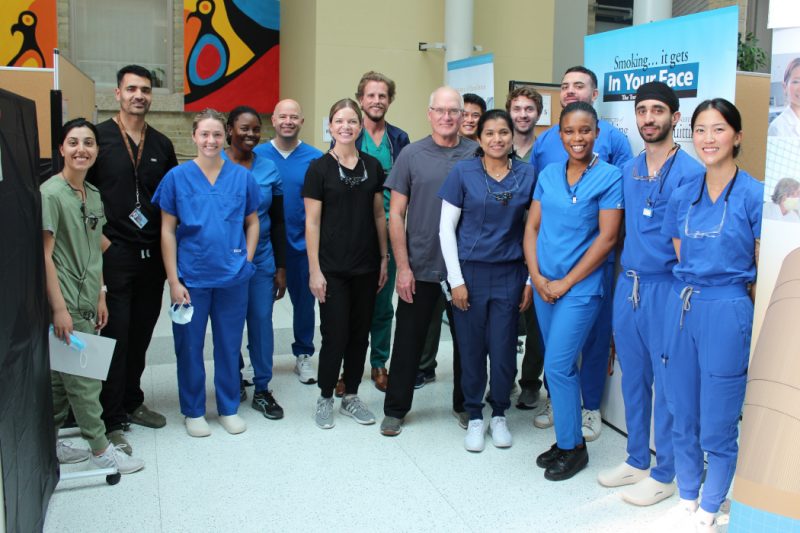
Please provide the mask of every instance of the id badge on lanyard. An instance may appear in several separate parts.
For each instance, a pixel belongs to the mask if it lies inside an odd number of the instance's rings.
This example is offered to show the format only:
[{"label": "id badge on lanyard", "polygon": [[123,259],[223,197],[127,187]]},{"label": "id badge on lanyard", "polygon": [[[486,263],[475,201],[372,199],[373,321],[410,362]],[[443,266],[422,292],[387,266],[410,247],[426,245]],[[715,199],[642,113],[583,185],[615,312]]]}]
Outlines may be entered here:
[{"label": "id badge on lanyard", "polygon": [[144,147],[147,126],[146,122],[141,133],[141,139],[138,148],[137,156],[134,158],[132,148],[126,132],[122,124],[121,115],[117,115],[117,122],[123,142],[126,148],[133,167],[135,186],[135,208],[129,215],[129,219],[140,229],[144,228],[148,222],[148,218],[144,215],[141,209],[139,186],[138,171],[141,161]]}]

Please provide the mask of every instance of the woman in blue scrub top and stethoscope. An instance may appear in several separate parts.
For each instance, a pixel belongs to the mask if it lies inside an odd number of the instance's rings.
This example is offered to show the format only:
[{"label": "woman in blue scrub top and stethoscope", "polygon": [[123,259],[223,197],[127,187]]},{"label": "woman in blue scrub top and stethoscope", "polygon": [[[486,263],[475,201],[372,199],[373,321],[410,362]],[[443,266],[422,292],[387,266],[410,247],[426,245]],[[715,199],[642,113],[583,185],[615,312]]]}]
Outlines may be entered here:
[{"label": "woman in blue scrub top and stethoscope", "polygon": [[510,391],[516,372],[516,337],[519,314],[530,306],[530,289],[525,290],[526,271],[523,261],[522,240],[525,214],[529,207],[535,182],[533,166],[510,157],[513,145],[513,122],[506,111],[495,109],[483,114],[478,122],[479,157],[456,163],[438,194],[443,199],[440,226],[440,240],[451,291],[457,341],[461,349],[462,385],[465,399],[464,406],[470,417],[464,444],[467,451],[480,452],[484,447],[483,396],[486,389],[486,358],[488,354],[490,367],[492,419],[489,426],[494,445],[502,449],[512,446],[512,438],[506,424],[505,412],[510,406]]},{"label": "woman in blue scrub top and stethoscope", "polygon": [[[246,424],[237,414],[239,403],[239,377],[238,362],[248,301],[249,281],[256,269],[252,262],[259,236],[258,208],[260,199],[258,185],[250,172],[242,166],[225,162],[221,156],[225,138],[225,117],[218,112],[208,109],[196,115],[192,127],[192,138],[198,149],[197,157],[170,170],[154,193],[153,202],[162,209],[161,247],[173,306],[182,305],[181,310],[173,313],[173,331],[177,361],[179,400],[188,435],[195,437],[209,436],[211,431],[205,417],[205,376],[203,350],[207,323],[210,315],[214,344],[214,378],[219,422],[232,435],[246,430]],[[191,304],[191,315],[185,312]]]},{"label": "woman in blue scrub top and stethoscope", "polygon": [[[699,531],[716,531],[715,517],[728,492],[736,466],[738,425],[745,392],[753,314],[752,297],[755,285],[764,189],[763,185],[738,167],[735,162],[742,138],[741,117],[735,106],[726,100],[719,98],[702,102],[691,118],[694,148],[707,169],[705,175],[675,190],[669,199],[662,234],[672,237],[679,263],[672,270],[676,279],[673,293],[666,303],[668,345],[665,358],[668,406],[673,416],[673,444],[681,513],[687,521],[693,516]],[[704,452],[709,460],[699,508],[697,503],[704,467]]]},{"label": "woman in blue scrub top and stethoscope", "polygon": [[561,139],[568,156],[567,163],[552,163],[540,172],[526,226],[524,242],[525,257],[534,289],[533,301],[545,343],[545,372],[553,409],[556,443],[537,458],[537,465],[545,470],[545,478],[552,481],[569,479],[588,464],[588,455],[582,434],[581,397],[577,364],[580,351],[600,309],[601,299],[611,297],[603,292],[603,265],[617,241],[623,214],[623,198],[621,172],[617,168],[600,160],[592,151],[599,132],[597,113],[589,103],[575,102],[564,107],[559,122]]},{"label": "woman in blue scrub top and stethoscope", "polygon": [[[286,234],[283,212],[283,195],[281,179],[274,161],[254,153],[253,148],[258,145],[261,137],[261,120],[256,110],[247,106],[238,106],[229,113],[226,128],[228,146],[221,154],[224,159],[240,165],[249,170],[258,184],[261,195],[258,209],[259,225],[259,240],[253,260],[257,272],[250,278],[247,316],[248,350],[254,373],[253,380],[255,388],[251,406],[269,419],[279,419],[283,417],[283,410],[273,396],[269,386],[272,377],[274,342],[272,315],[274,301],[283,297],[286,289]],[[241,399],[247,399],[242,380]],[[244,366],[240,355],[240,368]]]}]

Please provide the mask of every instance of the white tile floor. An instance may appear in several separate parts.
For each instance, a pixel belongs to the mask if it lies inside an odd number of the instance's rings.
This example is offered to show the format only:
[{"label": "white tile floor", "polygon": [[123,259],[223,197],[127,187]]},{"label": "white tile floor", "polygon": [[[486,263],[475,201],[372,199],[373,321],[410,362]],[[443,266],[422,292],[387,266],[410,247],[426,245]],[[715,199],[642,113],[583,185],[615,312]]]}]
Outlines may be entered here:
[{"label": "white tile floor", "polygon": [[[392,439],[380,436],[377,425],[362,426],[337,413],[335,429],[319,430],[311,419],[319,389],[299,383],[293,371],[294,358],[290,355],[291,308],[287,298],[277,303],[275,310],[276,345],[274,393],[287,414],[281,421],[266,420],[247,403],[239,410],[249,426],[245,433],[231,437],[215,420],[211,364],[207,362],[209,419],[213,433],[209,438],[194,439],[186,435],[179,411],[171,330],[164,312],[158,325],[143,382],[148,405],[167,416],[167,427],[157,430],[135,426],[127,436],[136,453],[147,462],[144,471],[123,477],[117,486],[107,486],[102,478],[60,482],[51,500],[45,526],[45,532],[78,532],[331,531],[441,531],[652,532],[677,501],[677,496],[650,508],[636,508],[621,501],[617,489],[605,489],[595,482],[598,471],[624,460],[625,438],[606,426],[599,440],[589,444],[590,466],[571,480],[555,483],[546,481],[534,458],[554,442],[554,431],[534,429],[532,412],[512,409],[507,413],[515,445],[507,450],[494,449],[488,438],[486,451],[474,455],[463,450],[463,432],[450,412],[452,343],[442,338],[436,382],[418,390],[401,435]],[[359,393],[381,421],[383,395],[373,387],[366,373]],[[65,471],[88,469],[86,464],[65,466]]]}]

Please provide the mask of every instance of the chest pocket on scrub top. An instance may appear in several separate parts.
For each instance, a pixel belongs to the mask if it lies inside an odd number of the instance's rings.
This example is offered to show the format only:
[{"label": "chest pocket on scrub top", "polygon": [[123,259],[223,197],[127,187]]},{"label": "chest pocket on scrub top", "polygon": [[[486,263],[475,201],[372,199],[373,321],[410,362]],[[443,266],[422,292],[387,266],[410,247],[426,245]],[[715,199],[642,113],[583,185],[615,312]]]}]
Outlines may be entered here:
[{"label": "chest pocket on scrub top", "polygon": [[245,207],[244,202],[244,196],[240,194],[230,194],[228,195],[220,196],[218,203],[225,220],[234,223],[243,224]]},{"label": "chest pocket on scrub top", "polygon": [[570,199],[561,207],[561,212],[564,222],[565,228],[575,230],[584,230],[587,228],[592,228],[598,226],[598,211],[597,204],[592,198],[579,199],[573,204]]}]

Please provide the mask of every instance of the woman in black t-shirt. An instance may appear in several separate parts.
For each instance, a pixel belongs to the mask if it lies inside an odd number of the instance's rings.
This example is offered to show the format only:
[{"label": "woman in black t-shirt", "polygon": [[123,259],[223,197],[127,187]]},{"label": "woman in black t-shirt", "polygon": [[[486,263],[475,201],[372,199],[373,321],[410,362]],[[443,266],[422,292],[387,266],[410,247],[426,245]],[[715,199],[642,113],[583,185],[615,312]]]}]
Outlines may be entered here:
[{"label": "woman in black t-shirt", "polygon": [[362,118],[358,104],[350,99],[343,99],[333,104],[329,116],[329,130],[336,144],[329,152],[309,165],[302,192],[306,211],[306,238],[310,276],[309,287],[319,301],[322,342],[319,359],[318,380],[321,396],[317,401],[315,421],[321,429],[333,428],[333,395],[340,367],[344,364],[345,393],[339,411],[362,424],[374,424],[374,416],[356,395],[364,369],[368,339],[376,294],[387,281],[388,248],[382,190],[385,176],[378,160],[357,150],[355,143],[362,127]]}]

